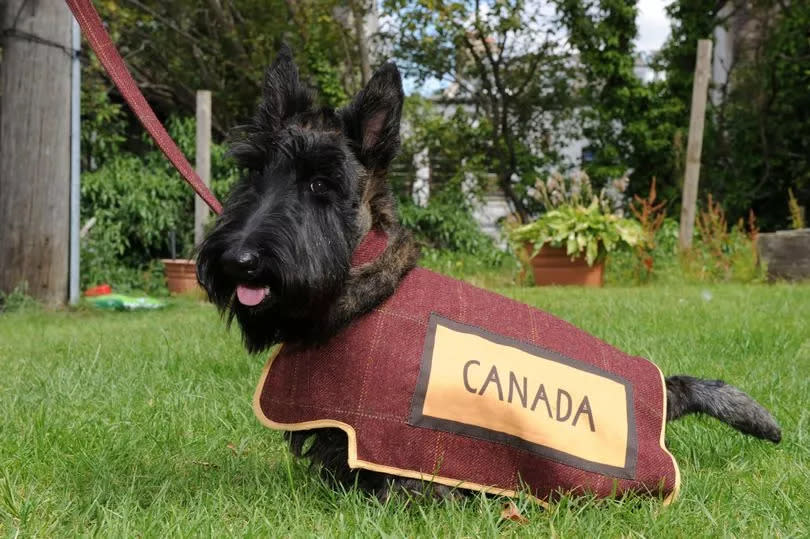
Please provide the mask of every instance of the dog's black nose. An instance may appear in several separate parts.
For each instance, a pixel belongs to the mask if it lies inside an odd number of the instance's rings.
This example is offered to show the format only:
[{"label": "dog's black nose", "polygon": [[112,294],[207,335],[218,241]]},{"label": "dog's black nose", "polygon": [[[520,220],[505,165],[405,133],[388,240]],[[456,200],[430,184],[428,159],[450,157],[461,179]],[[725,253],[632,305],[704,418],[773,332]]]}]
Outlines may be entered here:
[{"label": "dog's black nose", "polygon": [[248,271],[254,271],[258,267],[259,257],[258,253],[253,250],[245,250],[247,251],[242,251],[237,255],[236,260],[239,265],[243,270]]},{"label": "dog's black nose", "polygon": [[225,253],[222,258],[222,262],[227,273],[234,277],[238,278],[253,277],[258,269],[260,259],[259,254],[256,250],[248,249],[241,249],[237,250],[230,250]]}]

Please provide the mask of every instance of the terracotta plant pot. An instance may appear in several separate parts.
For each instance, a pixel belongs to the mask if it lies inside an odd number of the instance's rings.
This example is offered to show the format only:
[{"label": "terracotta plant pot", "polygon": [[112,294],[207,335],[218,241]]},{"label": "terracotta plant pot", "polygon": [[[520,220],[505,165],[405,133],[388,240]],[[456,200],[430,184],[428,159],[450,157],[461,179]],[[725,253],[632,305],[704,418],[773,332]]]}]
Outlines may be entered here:
[{"label": "terracotta plant pot", "polygon": [[164,264],[169,292],[173,294],[180,294],[192,292],[197,292],[201,290],[196,277],[196,264],[194,260],[182,259],[163,259],[162,262]]},{"label": "terracotta plant pot", "polygon": [[[602,287],[604,282],[604,259],[596,260],[593,266],[588,266],[585,256],[576,257],[572,260],[570,256],[566,254],[566,249],[544,245],[531,261],[535,284],[539,286],[560,285],[570,285],[592,287]],[[533,249],[532,244],[527,244],[526,248],[530,254]]]}]

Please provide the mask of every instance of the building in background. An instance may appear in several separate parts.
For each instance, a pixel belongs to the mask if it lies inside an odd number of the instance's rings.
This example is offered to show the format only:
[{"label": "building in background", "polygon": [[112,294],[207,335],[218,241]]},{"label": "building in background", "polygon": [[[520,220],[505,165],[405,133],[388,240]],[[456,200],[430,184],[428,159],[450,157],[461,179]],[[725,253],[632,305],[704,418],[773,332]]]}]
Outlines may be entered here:
[{"label": "building in background", "polygon": [[[492,180],[487,183],[481,196],[474,196],[471,188],[469,199],[473,217],[482,231],[492,238],[500,248],[506,248],[506,242],[501,232],[501,222],[515,210],[498,185],[494,174]],[[394,174],[409,174],[413,180],[411,187],[411,192],[414,203],[423,206],[427,205],[431,191],[435,191],[446,177],[454,174],[459,165],[455,163],[445,163],[431,156],[427,150],[416,152],[413,158],[412,170],[393,170]],[[558,149],[562,161],[570,168],[576,170],[593,160],[594,156],[589,140],[580,135],[558,141]],[[472,105],[467,105],[456,84],[452,84],[427,99],[433,103],[434,109],[444,116],[449,118],[458,106],[469,108],[472,113]],[[641,81],[648,83],[663,79],[664,73],[655,69],[652,61],[655,51],[636,54],[634,73]],[[560,132],[575,133],[579,131],[572,124]],[[411,135],[408,126],[403,125],[403,139]],[[577,122],[576,115],[569,122]]]}]

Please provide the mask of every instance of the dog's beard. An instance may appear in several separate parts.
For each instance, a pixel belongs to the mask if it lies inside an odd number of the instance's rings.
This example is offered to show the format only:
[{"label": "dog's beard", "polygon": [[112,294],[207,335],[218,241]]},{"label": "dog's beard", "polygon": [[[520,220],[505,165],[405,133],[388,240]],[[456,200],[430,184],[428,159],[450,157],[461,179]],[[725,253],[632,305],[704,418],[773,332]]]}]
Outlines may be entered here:
[{"label": "dog's beard", "polygon": [[[260,352],[279,342],[322,341],[327,335],[332,308],[343,289],[349,273],[351,250],[346,240],[337,234],[328,241],[296,242],[286,238],[270,245],[307,246],[286,250],[276,247],[264,253],[259,272],[250,282],[241,282],[226,273],[220,261],[227,247],[232,241],[226,231],[215,231],[201,245],[197,266],[198,279],[207,292],[211,302],[215,304],[230,325],[235,318],[239,325],[245,346],[251,352]],[[254,305],[245,305],[236,293],[239,287],[262,291],[263,297]]]},{"label": "dog's beard", "polygon": [[[237,319],[246,348],[251,352],[259,352],[279,342],[319,341],[323,332],[329,327],[330,312],[335,301],[340,294],[345,279],[307,284],[300,283],[290,284],[281,290],[271,288],[270,296],[257,306],[253,307],[243,305],[237,297],[232,297],[227,313],[229,320]],[[337,271],[332,273],[337,277]]]}]

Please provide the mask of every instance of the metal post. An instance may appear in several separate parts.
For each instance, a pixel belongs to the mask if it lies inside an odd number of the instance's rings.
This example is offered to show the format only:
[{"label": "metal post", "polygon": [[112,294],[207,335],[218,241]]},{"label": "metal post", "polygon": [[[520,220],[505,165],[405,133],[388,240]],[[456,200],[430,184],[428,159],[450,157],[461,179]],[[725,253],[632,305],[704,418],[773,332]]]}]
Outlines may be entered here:
[{"label": "metal post", "polygon": [[69,245],[69,302],[72,306],[78,303],[80,295],[79,273],[80,269],[80,124],[80,103],[81,91],[80,80],[81,74],[79,54],[81,43],[81,33],[77,21],[73,17],[72,22],[72,47],[73,53],[71,79],[71,107],[70,174],[70,205],[69,220],[70,236]]}]

